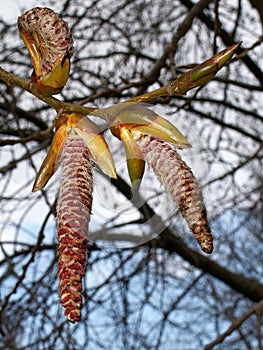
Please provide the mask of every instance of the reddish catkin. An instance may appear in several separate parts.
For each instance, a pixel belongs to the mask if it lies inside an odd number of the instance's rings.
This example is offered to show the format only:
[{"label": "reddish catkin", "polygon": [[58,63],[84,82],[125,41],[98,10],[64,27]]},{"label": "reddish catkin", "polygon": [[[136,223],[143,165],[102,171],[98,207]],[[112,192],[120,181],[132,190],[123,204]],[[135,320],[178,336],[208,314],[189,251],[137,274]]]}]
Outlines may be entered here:
[{"label": "reddish catkin", "polygon": [[18,18],[18,28],[25,30],[28,34],[35,32],[42,36],[43,41],[44,39],[45,49],[40,42],[37,49],[42,52],[44,57],[41,63],[41,75],[44,75],[52,70],[53,67],[59,59],[63,59],[65,55],[72,56],[73,52],[73,39],[67,24],[57,13],[48,8],[36,7],[28,11]]},{"label": "reddish catkin", "polygon": [[91,212],[93,187],[92,170],[89,153],[86,146],[80,137],[74,134],[74,131],[69,131],[61,157],[62,173],[62,179],[58,201],[57,210],[58,239],[59,243],[58,252],[58,272],[60,283],[60,300],[62,305],[65,309],[65,314],[70,322],[79,322],[81,317],[82,298],[81,294],[82,290],[82,279],[85,273],[87,240],[87,231]]},{"label": "reddish catkin", "polygon": [[137,142],[146,161],[158,176],[160,182],[164,185],[166,190],[175,202],[186,221],[189,227],[193,233],[201,248],[204,252],[210,254],[213,249],[213,240],[210,228],[208,223],[206,210],[203,200],[201,189],[191,170],[174,149],[173,147],[161,140],[148,135],[141,134],[140,136],[137,136]]}]

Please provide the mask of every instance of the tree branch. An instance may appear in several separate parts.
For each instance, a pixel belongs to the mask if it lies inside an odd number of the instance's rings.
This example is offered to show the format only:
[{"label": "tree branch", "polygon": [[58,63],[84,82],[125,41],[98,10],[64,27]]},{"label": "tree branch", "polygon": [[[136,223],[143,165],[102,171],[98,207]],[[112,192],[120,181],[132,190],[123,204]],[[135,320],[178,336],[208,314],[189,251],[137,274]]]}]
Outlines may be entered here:
[{"label": "tree branch", "polygon": [[252,315],[258,313],[262,314],[263,310],[263,300],[261,300],[261,302],[251,308],[240,317],[234,321],[233,322],[229,328],[217,338],[213,341],[205,346],[204,350],[209,350],[213,348],[216,345],[224,341],[225,338],[230,335],[236,330]]},{"label": "tree branch", "polygon": [[262,28],[263,26],[263,11],[262,0],[249,0],[252,6],[253,7],[258,11],[262,24]]},{"label": "tree branch", "polygon": [[242,294],[249,299],[253,301],[258,302],[263,298],[263,285],[254,279],[248,278],[240,274],[233,273],[228,270],[209,258],[195,251],[190,248],[178,237],[174,236],[170,230],[167,227],[162,234],[156,239],[149,243],[154,247],[162,248],[170,252],[176,253],[192,265],[200,269],[214,277],[218,279],[238,292]]},{"label": "tree branch", "polygon": [[189,30],[195,18],[199,16],[199,15],[208,5],[213,0],[201,0],[192,7],[178,28],[176,32],[173,36],[171,42],[165,47],[162,55],[155,63],[147,74],[145,74],[143,79],[145,83],[144,87],[139,90],[137,94],[142,94],[146,87],[152,84],[158,80],[160,73],[161,69],[165,67],[166,61],[168,57],[176,52],[178,44],[181,38],[185,36]]},{"label": "tree branch", "polygon": [[38,93],[36,89],[32,83],[28,80],[26,80],[6,71],[0,67],[0,80],[2,80],[9,86],[17,86],[27,91],[39,99],[46,103],[51,107],[55,109],[57,112],[62,109],[66,112],[73,112],[85,114],[89,114],[93,111],[97,109],[97,108],[86,107],[74,104],[66,103],[55,98],[51,96],[44,96]]},{"label": "tree branch", "polygon": [[[242,59],[245,64],[250,71],[261,84],[262,86],[263,84],[263,73],[259,66],[250,58],[251,57],[247,55],[243,57],[242,58]],[[219,32],[218,34],[219,36],[222,40],[225,45],[228,46],[233,45],[234,41],[232,37],[226,30],[221,27]],[[209,16],[202,12],[198,13],[198,18],[210,29],[208,30],[214,31],[214,26],[215,28],[214,22]],[[181,0],[181,3],[185,6],[190,10],[195,6],[193,2],[190,0]],[[242,53],[244,49],[240,48],[237,51],[237,53]]]},{"label": "tree branch", "polygon": [[[178,254],[180,256],[191,265],[200,269],[221,281],[236,291],[242,294],[249,299],[255,302],[259,302],[263,297],[263,285],[254,279],[248,278],[240,274],[233,273],[221,266],[216,262],[188,247],[181,238],[175,236],[167,226],[159,237],[144,244],[156,248],[162,248],[169,252]],[[117,180],[113,179],[111,180],[115,187],[128,199],[132,201],[133,195],[130,186],[119,176]],[[146,203],[138,209],[142,215],[145,221],[147,221],[151,218],[156,215],[152,208]]]}]

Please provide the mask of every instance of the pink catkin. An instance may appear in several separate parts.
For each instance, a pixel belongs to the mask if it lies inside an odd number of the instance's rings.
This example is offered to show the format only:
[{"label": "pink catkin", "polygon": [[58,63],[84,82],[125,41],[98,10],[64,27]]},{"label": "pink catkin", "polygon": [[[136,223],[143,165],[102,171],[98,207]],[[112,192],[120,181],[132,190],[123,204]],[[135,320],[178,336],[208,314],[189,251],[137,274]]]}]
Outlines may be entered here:
[{"label": "pink catkin", "polygon": [[82,290],[82,279],[85,275],[87,239],[87,231],[91,213],[93,185],[92,170],[89,153],[86,146],[80,137],[76,135],[71,131],[67,137],[61,158],[62,172],[62,179],[58,201],[57,210],[58,239],[59,243],[58,252],[58,272],[60,283],[60,300],[62,305],[65,309],[65,314],[72,323],[80,321],[81,316],[82,298],[81,294]]},{"label": "pink catkin", "polygon": [[146,161],[158,176],[160,182],[164,185],[166,190],[171,196],[178,207],[199,244],[202,250],[206,253],[210,254],[213,249],[213,239],[210,228],[208,223],[206,210],[203,199],[201,189],[191,170],[174,149],[173,147],[159,139],[157,139],[151,136],[142,134],[137,137],[137,142]]},{"label": "pink catkin", "polygon": [[72,56],[73,52],[73,39],[70,31],[66,22],[56,13],[52,10],[48,8],[35,7],[35,8],[29,10],[22,15],[18,19],[18,25],[19,29],[23,29],[29,34],[35,32],[41,35],[45,43],[46,54],[41,63],[41,75],[43,76],[52,70],[53,66],[66,55]]}]

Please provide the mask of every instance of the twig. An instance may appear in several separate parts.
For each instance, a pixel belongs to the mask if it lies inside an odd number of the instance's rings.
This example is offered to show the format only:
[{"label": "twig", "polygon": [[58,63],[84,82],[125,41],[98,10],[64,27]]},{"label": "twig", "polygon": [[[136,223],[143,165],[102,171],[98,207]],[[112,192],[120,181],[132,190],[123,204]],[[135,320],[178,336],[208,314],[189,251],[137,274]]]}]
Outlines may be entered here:
[{"label": "twig", "polygon": [[233,321],[231,326],[223,333],[213,341],[205,346],[204,350],[209,350],[213,348],[216,345],[222,342],[226,337],[230,335],[242,325],[251,315],[259,313],[262,314],[263,310],[263,300],[260,301],[260,302],[251,308],[240,317],[234,321]]},{"label": "twig", "polygon": [[[164,52],[147,73],[143,78],[145,82],[145,85],[149,86],[152,82],[153,83],[158,80],[159,75],[162,68],[165,67],[167,58],[168,58],[175,54],[178,46],[179,41],[186,35],[191,27],[194,20],[212,1],[210,0],[200,0],[192,7],[190,11],[188,11],[184,19],[173,36],[171,42],[164,48]],[[140,94],[145,90],[145,86],[138,90],[138,94]]]},{"label": "twig", "polygon": [[37,132],[26,137],[24,137],[17,139],[8,139],[0,140],[0,146],[13,145],[20,143],[23,143],[21,144],[31,141],[42,141],[50,136],[54,125],[52,125],[52,126],[43,131]]},{"label": "twig", "polygon": [[248,52],[252,50],[258,46],[260,46],[263,42],[263,35],[259,37],[258,40],[257,40],[250,46],[246,48],[242,48],[241,50],[243,50],[233,58],[232,57],[232,62],[239,60],[247,56]]},{"label": "twig", "polygon": [[42,94],[38,93],[31,81],[24,79],[6,71],[0,67],[0,80],[2,80],[9,86],[17,86],[27,91],[49,105],[50,107],[54,108],[57,112],[63,109],[64,111],[68,112],[72,112],[81,113],[85,115],[91,113],[95,110],[97,110],[97,108],[86,107],[74,104],[66,103],[57,99],[57,98],[50,96],[43,96]]},{"label": "twig", "polygon": [[[22,272],[18,277],[18,279],[15,285],[9,294],[5,297],[4,301],[1,306],[0,315],[0,320],[3,316],[3,312],[7,305],[12,295],[16,293],[19,286],[22,282],[26,276],[26,274],[30,265],[34,262],[36,254],[38,253],[39,249],[40,246],[44,238],[44,230],[46,225],[49,218],[53,213],[55,209],[55,202],[51,207],[51,208],[43,222],[38,235],[38,239],[35,246],[33,247],[31,251],[32,253],[30,258],[27,263],[23,266]],[[2,327],[1,328],[2,321],[0,324],[0,333],[5,336],[5,333]]]}]

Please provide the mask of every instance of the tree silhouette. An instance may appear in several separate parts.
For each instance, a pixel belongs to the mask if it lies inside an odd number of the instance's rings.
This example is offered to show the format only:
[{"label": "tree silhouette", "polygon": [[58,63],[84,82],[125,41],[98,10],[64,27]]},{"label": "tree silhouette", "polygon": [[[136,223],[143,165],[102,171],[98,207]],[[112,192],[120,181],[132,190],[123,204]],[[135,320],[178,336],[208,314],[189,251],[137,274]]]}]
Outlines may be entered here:
[{"label": "tree silhouette", "polygon": [[[56,204],[60,180],[57,173],[43,190],[31,193],[34,180],[51,142],[56,114],[47,104],[24,90],[0,80],[1,140],[1,252],[0,258],[1,349],[106,349],[110,346],[117,349],[177,349],[218,348],[262,349],[262,213],[262,72],[262,12],[260,2],[241,0],[237,2],[200,0],[196,3],[187,0],[169,1],[121,1],[116,4],[100,0],[77,3],[73,1],[48,2],[47,6],[60,13],[72,29],[75,42],[75,52],[71,60],[71,73],[67,84],[58,98],[66,103],[93,108],[106,107],[157,89],[226,47],[242,41],[235,58],[206,85],[190,91],[185,95],[158,97],[151,101],[152,109],[169,119],[190,141],[192,149],[180,151],[180,155],[190,164],[202,187],[214,238],[214,253],[209,257],[201,253],[192,236],[173,206],[169,197],[148,168],[138,193],[131,189],[120,141],[112,139],[107,127],[103,124],[104,136],[110,146],[119,176],[117,180],[111,180],[96,169],[93,213],[90,225],[90,235],[81,322],[73,325],[66,320],[59,302],[57,273]],[[30,58],[19,36],[16,23],[8,24],[3,14],[0,22],[1,38],[0,55],[1,67],[17,76],[29,79],[32,69]]]}]

